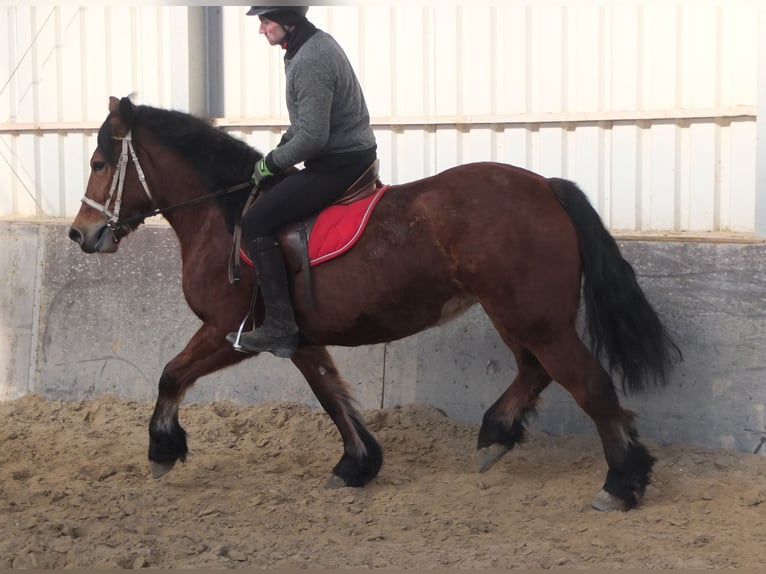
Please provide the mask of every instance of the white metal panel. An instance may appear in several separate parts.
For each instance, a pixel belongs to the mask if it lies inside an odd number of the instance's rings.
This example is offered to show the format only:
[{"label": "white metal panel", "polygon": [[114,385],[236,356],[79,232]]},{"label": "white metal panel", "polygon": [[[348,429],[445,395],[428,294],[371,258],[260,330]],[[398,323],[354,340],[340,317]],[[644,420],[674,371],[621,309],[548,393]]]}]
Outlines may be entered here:
[{"label": "white metal panel", "polygon": [[21,158],[37,157],[39,148],[37,141],[31,138],[20,138],[15,142],[13,158],[13,172],[19,176],[19,184],[15,189],[16,193],[12,199],[13,213],[22,215],[37,214],[36,204],[38,197],[38,164],[21,161]]},{"label": "white metal panel", "polygon": [[391,6],[383,5],[365,7],[361,12],[358,26],[360,30],[360,60],[356,68],[357,74],[364,88],[365,98],[369,108],[379,117],[389,117],[393,115],[390,96],[392,84],[396,83],[392,54],[397,41],[393,24],[396,9]]},{"label": "white metal panel", "polygon": [[[723,105],[754,105],[754,67],[733,79],[746,87],[724,87],[730,68],[725,62],[755,61],[751,49],[757,38],[753,7],[720,5],[604,4],[560,5],[515,3],[496,5],[454,6],[436,5],[311,8],[311,20],[337,37],[349,55],[364,86],[378,136],[384,176],[394,183],[407,182],[467,161],[492,159],[518,164],[548,176],[565,176],[579,181],[613,229],[678,230],[747,229],[753,222],[746,209],[723,209],[720,165],[740,154],[722,144],[753,149],[752,130],[738,130],[745,137],[728,137],[742,122],[718,124],[714,117],[701,122],[672,119],[689,109],[714,109]],[[281,53],[257,37],[247,39],[246,56],[258,62],[260,73],[247,73],[280,88],[271,92],[261,111],[238,113],[227,108],[227,115],[279,118],[273,123],[279,132],[287,119],[282,103]],[[548,124],[502,119],[509,116],[645,111],[646,121],[563,122]],[[744,184],[741,198],[726,197],[728,206],[751,201],[754,179],[738,169],[737,175]],[[241,27],[242,9],[230,8],[231,20]],[[401,128],[387,124],[388,117],[399,123],[409,118],[413,127]],[[230,44],[233,51],[241,44],[233,34]],[[239,110],[253,110],[241,102]],[[261,43],[254,51],[251,42]]]},{"label": "white metal panel", "polygon": [[600,111],[604,109],[603,96],[603,82],[604,69],[603,60],[606,54],[604,31],[604,10],[597,5],[593,6],[584,6],[568,10],[568,42],[566,48],[564,64],[569,85],[567,91],[566,109],[570,111],[575,110],[587,110]]},{"label": "white metal panel", "polygon": [[96,134],[71,133],[63,136],[65,140],[62,144],[63,155],[62,163],[66,168],[59,182],[59,194],[62,205],[59,213],[73,214],[79,211],[81,194],[84,193],[84,187],[90,172],[89,158],[96,145]]},{"label": "white metal panel", "polygon": [[[461,20],[461,7],[454,10],[438,10],[434,12],[433,35],[433,58],[434,88],[433,115],[440,116],[458,115],[463,113],[461,104],[463,100],[461,81],[461,71],[464,67],[462,61],[462,51],[465,41],[462,37]],[[398,67],[397,72],[407,68]],[[486,27],[485,33],[491,33]],[[477,90],[482,88],[475,86]]]},{"label": "white metal panel", "polygon": [[592,204],[603,213],[600,207],[599,190],[605,189],[604,180],[604,167],[607,163],[603,160],[604,150],[603,136],[605,132],[594,124],[578,126],[569,130],[567,143],[569,150],[567,170],[563,176],[576,182],[588,196]]},{"label": "white metal panel", "polygon": [[528,44],[526,80],[529,84],[529,111],[543,113],[568,111],[565,107],[565,94],[568,88],[564,56],[568,39],[565,19],[566,8],[542,4],[530,11],[527,33],[530,39]]},{"label": "white metal panel", "polygon": [[681,163],[688,189],[688,206],[682,206],[682,210],[689,212],[689,220],[688,229],[695,231],[703,231],[715,228],[720,228],[717,208],[720,200],[720,186],[716,171],[718,139],[718,126],[711,124],[692,123],[685,131],[686,138]]},{"label": "white metal panel", "polygon": [[[720,104],[726,106],[753,105],[757,100],[758,81],[754,79],[759,63],[759,11],[763,14],[765,9],[762,4],[758,11],[748,4],[742,5],[733,3],[720,12],[720,25],[721,29],[718,70],[720,75],[718,85],[721,96]],[[761,35],[766,33],[760,26]]]},{"label": "white metal panel", "polygon": [[527,48],[529,40],[527,17],[530,8],[513,4],[498,7],[494,13],[495,25],[491,30],[494,35],[493,44],[496,48],[494,56],[495,64],[492,74],[496,77],[497,85],[497,96],[495,100],[498,113],[525,112],[530,111],[529,96],[527,85],[525,78],[527,67]]},{"label": "white metal panel", "polygon": [[756,139],[756,125],[752,122],[744,123],[739,121],[722,130],[720,172],[722,191],[722,215],[720,223],[720,230],[739,232],[752,232],[755,228],[756,180],[756,146],[752,144]]},{"label": "white metal panel", "polygon": [[619,197],[619,201],[608,201],[611,209],[602,211],[602,217],[609,226],[615,229],[633,229],[640,226],[646,215],[640,203],[641,195],[641,178],[640,167],[642,146],[641,129],[633,125],[620,124],[614,126],[611,130],[611,144],[614,151],[611,163],[612,183],[608,188],[610,200],[615,196]]},{"label": "white metal panel", "polygon": [[[14,6],[0,8],[0,26],[8,32],[3,42],[7,49],[0,52],[0,121],[3,127],[48,125],[52,128],[29,130],[18,133],[3,131],[0,135],[0,215],[69,217],[76,212],[87,180],[87,162],[95,141],[89,137],[107,114],[108,97],[136,93],[136,100],[167,107],[179,104],[171,83],[173,63],[180,53],[185,67],[185,45],[176,45],[169,21],[185,17],[185,7],[91,6],[65,6]],[[62,124],[81,126],[62,131],[55,127]]]},{"label": "white metal panel", "polygon": [[[524,2],[310,7],[311,20],[335,36],[347,52],[364,87],[378,141],[384,179],[392,184],[411,181],[468,161],[495,160],[516,164],[547,175],[573,178],[589,196],[609,226],[621,230],[753,230],[755,225],[755,105],[757,101],[758,11],[756,4],[721,2],[700,3],[542,3]],[[107,96],[137,92],[137,102],[184,109],[188,102],[194,63],[187,60],[189,42],[202,42],[187,24],[187,7],[117,5],[0,7],[0,30],[5,31],[0,60],[0,215],[72,216],[85,183],[94,130],[106,114]],[[286,124],[282,51],[258,35],[259,19],[244,16],[245,6],[223,7],[225,121],[231,131],[264,152],[276,145]],[[10,124],[78,124],[62,132],[51,128],[15,133],[3,128]],[[736,106],[746,106],[747,118],[726,118]]]},{"label": "white metal panel", "polygon": [[641,29],[642,35],[634,40],[641,43],[639,56],[642,64],[641,81],[638,85],[640,104],[647,109],[672,109],[678,107],[680,103],[677,92],[681,76],[679,57],[682,53],[681,46],[682,37],[679,20],[680,8],[672,3],[666,5],[657,5],[649,9],[637,11],[635,18]]},{"label": "white metal panel", "polygon": [[641,163],[643,173],[640,198],[642,219],[635,228],[644,230],[659,229],[688,229],[687,216],[686,212],[682,211],[680,203],[682,194],[683,182],[680,176],[679,156],[681,131],[673,122],[662,122],[654,125],[645,132],[647,139],[647,147]]}]

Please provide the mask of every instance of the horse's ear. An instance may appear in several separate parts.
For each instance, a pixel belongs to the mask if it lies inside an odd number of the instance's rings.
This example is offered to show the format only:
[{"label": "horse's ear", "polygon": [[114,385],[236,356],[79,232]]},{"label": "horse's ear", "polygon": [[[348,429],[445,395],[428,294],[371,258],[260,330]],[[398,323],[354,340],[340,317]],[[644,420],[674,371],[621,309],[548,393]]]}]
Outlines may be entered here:
[{"label": "horse's ear", "polygon": [[119,114],[123,123],[129,130],[132,125],[134,106],[129,97],[122,97],[119,102]]},{"label": "horse's ear", "polygon": [[114,97],[110,97],[109,104],[110,113],[107,119],[111,126],[112,132],[115,137],[123,137],[131,128],[134,115],[134,107],[128,96],[120,99]]}]

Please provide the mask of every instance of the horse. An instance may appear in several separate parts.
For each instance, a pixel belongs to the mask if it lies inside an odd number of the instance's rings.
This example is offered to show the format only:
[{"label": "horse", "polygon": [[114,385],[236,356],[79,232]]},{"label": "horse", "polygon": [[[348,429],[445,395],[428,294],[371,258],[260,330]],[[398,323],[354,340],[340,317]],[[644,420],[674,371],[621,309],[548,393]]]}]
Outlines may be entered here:
[{"label": "horse", "polygon": [[[528,421],[543,390],[554,380],[565,388],[596,426],[608,467],[604,484],[590,504],[598,510],[629,510],[642,502],[656,459],[639,439],[632,412],[621,407],[613,377],[620,377],[624,393],[666,385],[679,350],[637,281],[636,273],[578,185],[562,178],[547,178],[522,168],[495,162],[476,162],[451,168],[424,179],[391,186],[378,203],[357,243],[346,253],[311,269],[312,302],[304,289],[308,268],[291,273],[291,294],[300,331],[300,345],[292,360],[341,434],[343,453],[327,481],[326,487],[362,487],[376,477],[384,460],[381,446],[366,426],[348,385],[335,366],[326,345],[357,346],[390,342],[444,323],[478,302],[515,358],[518,372],[506,390],[484,413],[477,437],[479,471],[486,471],[526,437]],[[251,310],[256,324],[263,319],[263,304],[250,305],[257,279],[252,268],[243,267],[240,283],[229,281],[228,268],[234,230],[250,192],[253,168],[261,153],[202,118],[178,111],[134,104],[129,98],[111,98],[108,116],[99,129],[83,202],[67,234],[87,253],[111,253],[148,217],[162,213],[178,237],[183,263],[182,288],[189,305],[202,324],[183,349],[165,365],[158,382],[158,394],[149,425],[148,457],[153,477],[159,478],[188,456],[187,434],[179,422],[179,404],[186,392],[200,377],[254,356],[235,351],[225,338]],[[575,323],[583,299],[586,331],[581,337]]]}]

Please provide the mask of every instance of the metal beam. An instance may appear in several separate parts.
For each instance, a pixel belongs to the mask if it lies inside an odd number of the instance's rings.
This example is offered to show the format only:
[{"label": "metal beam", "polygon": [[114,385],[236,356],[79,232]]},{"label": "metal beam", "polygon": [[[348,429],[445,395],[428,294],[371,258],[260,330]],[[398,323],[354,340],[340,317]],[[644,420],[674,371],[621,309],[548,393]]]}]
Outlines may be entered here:
[{"label": "metal beam", "polygon": [[[729,108],[691,109],[637,110],[605,112],[512,114],[487,115],[374,117],[370,120],[373,127],[382,128],[389,127],[410,128],[459,127],[469,128],[474,127],[552,124],[557,125],[566,124],[575,127],[580,124],[606,123],[613,122],[634,123],[643,122],[648,123],[693,121],[708,122],[755,121],[757,117],[755,106],[740,106]],[[88,122],[57,122],[53,123],[10,123],[0,124],[0,133],[68,133],[93,132],[98,130],[100,123]],[[202,114],[213,118],[212,124],[229,129],[282,129],[288,126],[287,119],[267,117],[243,118],[225,118],[214,114]],[[766,95],[766,70],[764,73],[762,92]],[[210,110],[217,109],[216,105],[209,105]],[[766,113],[766,101],[761,112]]]},{"label": "metal beam", "polygon": [[[756,166],[755,215],[754,230],[757,235],[766,236],[766,121],[759,121],[756,126]],[[759,9],[759,29],[757,103],[758,114],[762,119],[766,113],[766,7],[762,6]]]},{"label": "metal beam", "polygon": [[221,6],[205,6],[204,11],[204,48],[205,52],[204,65],[204,78],[206,102],[205,115],[210,118],[219,118],[224,116],[224,76],[223,53],[223,19]]}]

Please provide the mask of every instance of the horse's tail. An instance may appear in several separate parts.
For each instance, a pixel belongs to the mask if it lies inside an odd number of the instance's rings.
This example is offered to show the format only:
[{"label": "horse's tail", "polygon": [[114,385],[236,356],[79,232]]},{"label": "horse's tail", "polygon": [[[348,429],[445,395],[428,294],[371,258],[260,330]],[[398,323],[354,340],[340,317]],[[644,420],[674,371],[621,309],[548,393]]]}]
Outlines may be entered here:
[{"label": "horse's tail", "polygon": [[587,330],[594,355],[605,358],[611,369],[618,369],[623,376],[623,391],[639,391],[643,389],[645,380],[665,385],[674,356],[681,357],[680,351],[668,335],[656,312],[639,286],[633,267],[624,259],[616,242],[583,192],[573,182],[552,177],[549,181],[556,197],[573,222],[578,237],[583,276],[583,296],[585,304]]}]

